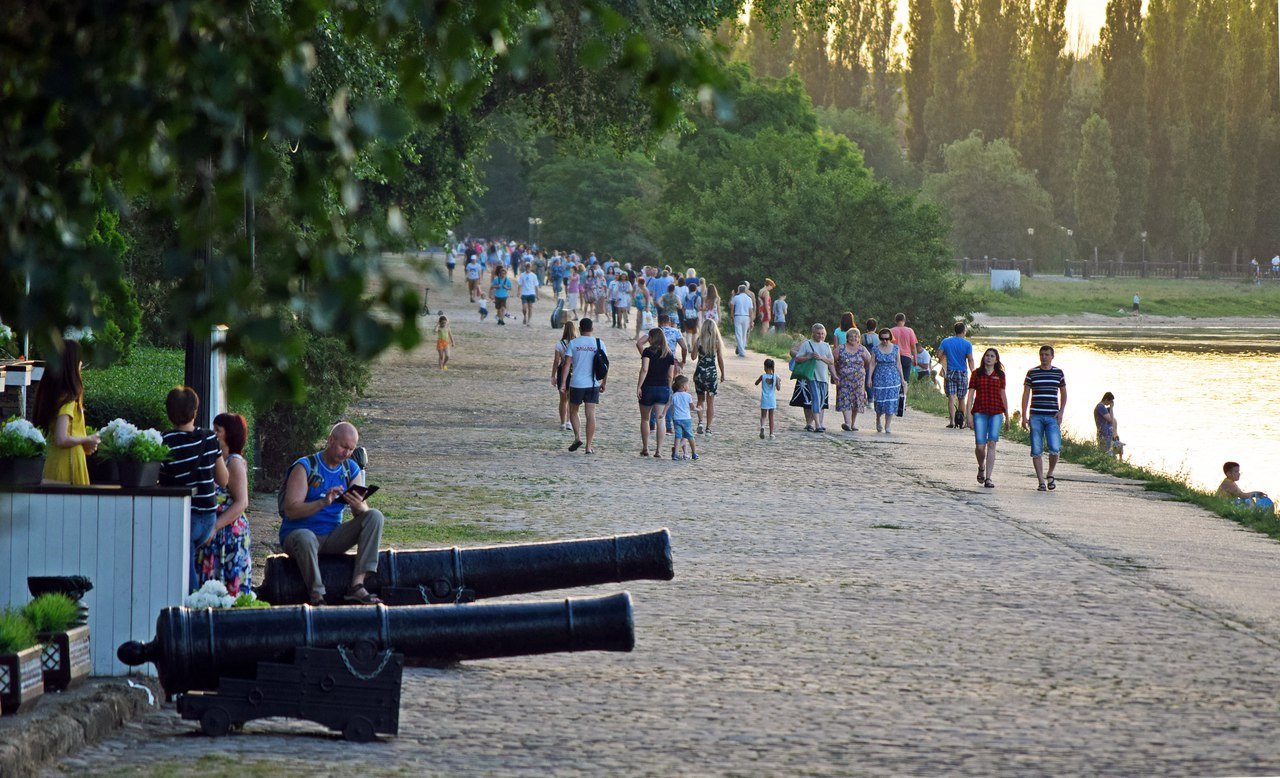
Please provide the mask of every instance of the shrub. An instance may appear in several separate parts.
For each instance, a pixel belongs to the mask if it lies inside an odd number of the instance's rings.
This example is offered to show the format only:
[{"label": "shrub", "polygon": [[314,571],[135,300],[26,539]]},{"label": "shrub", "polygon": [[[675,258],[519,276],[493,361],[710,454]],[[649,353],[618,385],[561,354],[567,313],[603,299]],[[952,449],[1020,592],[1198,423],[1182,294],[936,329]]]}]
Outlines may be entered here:
[{"label": "shrub", "polygon": [[0,610],[0,654],[11,654],[19,652],[36,645],[35,630],[29,621],[18,611],[11,609]]},{"label": "shrub", "polygon": [[63,594],[55,593],[47,593],[36,598],[23,608],[22,614],[34,629],[36,633],[52,633],[65,632],[78,619],[78,607],[72,599]]}]

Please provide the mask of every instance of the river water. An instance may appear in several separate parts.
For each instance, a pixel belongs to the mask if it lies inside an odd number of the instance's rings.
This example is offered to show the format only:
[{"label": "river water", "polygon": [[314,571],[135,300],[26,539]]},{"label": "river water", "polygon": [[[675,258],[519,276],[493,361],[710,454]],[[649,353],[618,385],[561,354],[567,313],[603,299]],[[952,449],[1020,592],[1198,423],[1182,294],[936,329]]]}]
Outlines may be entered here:
[{"label": "river water", "polygon": [[1242,463],[1241,488],[1280,494],[1280,321],[1200,323],[1131,326],[1123,319],[1065,325],[1017,322],[1006,326],[993,318],[974,334],[975,365],[985,347],[998,347],[1010,381],[1009,400],[1014,409],[1019,408],[1025,371],[1038,364],[1038,347],[1044,342],[1056,347],[1055,364],[1065,372],[1069,399],[1064,420],[1064,432],[1078,439],[1094,440],[1093,410],[1107,390],[1115,394],[1115,413],[1128,461],[1178,477],[1201,488],[1214,490],[1222,478],[1222,464],[1230,459]]}]

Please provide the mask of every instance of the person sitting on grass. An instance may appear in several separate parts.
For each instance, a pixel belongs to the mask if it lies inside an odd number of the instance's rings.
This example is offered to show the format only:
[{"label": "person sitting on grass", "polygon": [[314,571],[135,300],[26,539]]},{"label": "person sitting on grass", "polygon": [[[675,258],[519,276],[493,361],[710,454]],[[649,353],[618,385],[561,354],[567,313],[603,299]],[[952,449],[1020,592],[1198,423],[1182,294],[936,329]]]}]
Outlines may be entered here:
[{"label": "person sitting on grass", "polygon": [[1272,501],[1263,491],[1244,491],[1237,485],[1241,475],[1240,464],[1229,460],[1223,466],[1224,478],[1217,491],[1217,495],[1232,499],[1235,505],[1264,509],[1269,512],[1275,509]]}]

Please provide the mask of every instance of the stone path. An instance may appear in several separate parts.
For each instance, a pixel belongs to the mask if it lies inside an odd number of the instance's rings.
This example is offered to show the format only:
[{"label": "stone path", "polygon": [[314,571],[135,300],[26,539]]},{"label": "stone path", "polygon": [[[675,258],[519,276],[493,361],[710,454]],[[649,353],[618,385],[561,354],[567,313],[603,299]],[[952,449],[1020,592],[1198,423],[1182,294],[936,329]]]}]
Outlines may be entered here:
[{"label": "stone path", "polygon": [[1280,687],[1269,670],[1280,658],[1280,608],[1270,590],[1280,574],[1276,543],[1190,507],[1161,500],[1119,481],[1063,465],[1057,493],[1036,493],[1026,448],[1002,442],[994,491],[973,481],[972,437],[944,429],[942,420],[908,412],[891,437],[868,433],[807,435],[799,414],[786,409],[776,441],[757,438],[759,356],[732,358],[714,436],[700,439],[701,462],[640,459],[634,394],[635,351],[619,331],[602,328],[615,367],[601,406],[597,455],[568,454],[569,433],[558,429],[549,369],[555,334],[545,323],[550,304],[541,301],[535,328],[478,323],[461,282],[442,295],[435,282],[431,300],[449,312],[458,342],[451,371],[437,372],[433,345],[381,360],[370,396],[355,409],[378,472],[425,490],[475,490],[489,497],[486,526],[530,529],[549,539],[671,528],[677,579],[569,592],[581,596],[626,589],[634,596],[637,645],[631,654],[585,653],[475,662],[443,670],[407,670],[399,736],[375,744],[351,745],[310,724],[276,720],[251,723],[243,734],[210,741],[167,709],[60,764],[51,774],[176,769],[198,765],[297,775],[525,775],[1160,774],[1280,773]]}]

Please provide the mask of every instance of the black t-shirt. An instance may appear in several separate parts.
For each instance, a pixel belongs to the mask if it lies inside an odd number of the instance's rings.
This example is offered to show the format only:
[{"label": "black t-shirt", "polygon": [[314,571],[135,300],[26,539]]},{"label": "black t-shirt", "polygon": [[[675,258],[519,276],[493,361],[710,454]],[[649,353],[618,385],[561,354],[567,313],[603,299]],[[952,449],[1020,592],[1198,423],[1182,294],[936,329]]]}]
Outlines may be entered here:
[{"label": "black t-shirt", "polygon": [[669,351],[663,356],[661,348],[651,345],[642,352],[642,357],[649,359],[648,371],[643,382],[642,386],[669,386],[670,369],[675,363],[674,357]]},{"label": "black t-shirt", "polygon": [[171,448],[171,459],[161,464],[159,484],[165,486],[192,487],[193,491],[191,506],[193,510],[214,510],[216,506],[216,486],[214,480],[214,471],[217,458],[222,454],[215,432],[198,428],[192,431],[171,430],[163,435],[164,443]]}]

